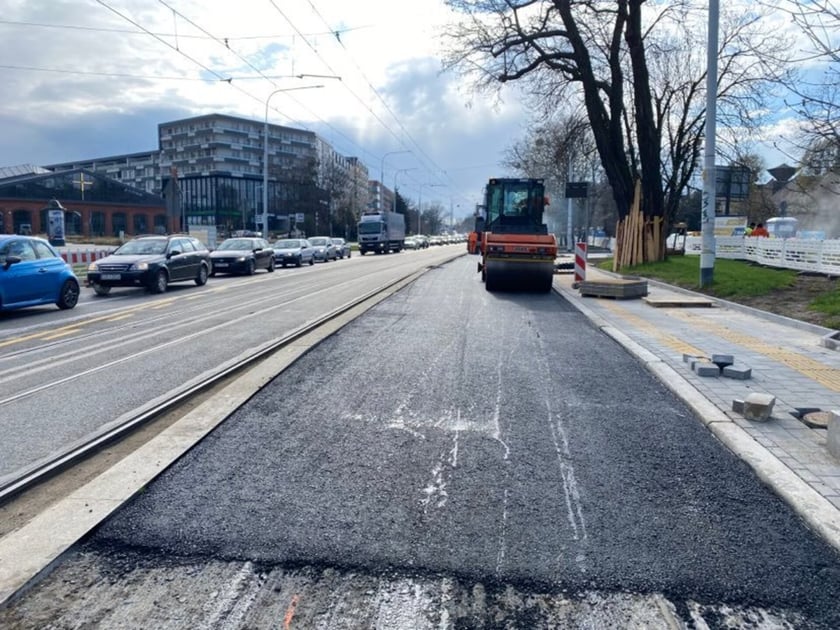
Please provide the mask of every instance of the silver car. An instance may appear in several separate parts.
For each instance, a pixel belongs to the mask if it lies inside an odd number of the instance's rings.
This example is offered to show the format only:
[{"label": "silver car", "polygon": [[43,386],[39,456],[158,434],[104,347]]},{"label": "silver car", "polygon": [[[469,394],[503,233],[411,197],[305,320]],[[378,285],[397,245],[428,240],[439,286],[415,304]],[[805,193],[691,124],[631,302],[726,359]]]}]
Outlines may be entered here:
[{"label": "silver car", "polygon": [[335,261],[338,258],[335,246],[330,237],[322,237],[316,236],[308,239],[309,242],[315,250],[315,260],[318,261],[325,262],[331,260]]},{"label": "silver car", "polygon": [[350,258],[351,256],[351,251],[350,244],[346,242],[344,238],[332,238],[332,243],[335,245],[338,258],[344,259],[345,257]]},{"label": "silver car", "polygon": [[306,263],[313,266],[315,259],[315,248],[311,245],[307,239],[295,238],[277,240],[273,245],[275,263],[284,267],[288,265],[293,265],[299,267]]}]

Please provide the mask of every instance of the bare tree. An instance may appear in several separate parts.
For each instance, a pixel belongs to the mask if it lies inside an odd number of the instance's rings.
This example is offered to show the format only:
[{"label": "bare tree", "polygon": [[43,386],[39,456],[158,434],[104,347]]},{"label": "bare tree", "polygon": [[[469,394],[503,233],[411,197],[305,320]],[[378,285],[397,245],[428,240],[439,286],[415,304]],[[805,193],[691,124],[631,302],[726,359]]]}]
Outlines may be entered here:
[{"label": "bare tree", "polygon": [[783,0],[779,8],[789,14],[811,45],[801,52],[800,63],[814,66],[812,72],[802,74],[787,84],[793,95],[789,103],[805,122],[805,148],[813,155],[823,149],[836,153],[840,143],[840,4],[835,0],[814,0],[807,2]]},{"label": "bare tree", "polygon": [[[543,107],[564,108],[582,102],[602,168],[610,185],[619,217],[629,214],[636,180],[641,181],[643,214],[649,217],[673,218],[681,195],[699,164],[704,118],[705,70],[702,14],[691,0],[678,0],[666,4],[632,0],[447,0],[449,4],[465,17],[447,31],[447,65],[471,76],[477,88],[493,88],[505,82],[519,81]],[[769,86],[782,78],[785,41],[761,30],[761,14],[742,10],[725,14],[720,38],[718,95],[720,116],[731,125],[746,129],[758,122],[757,116],[770,92]]]},{"label": "bare tree", "polygon": [[504,164],[523,176],[545,179],[547,196],[553,201],[549,211],[555,221],[560,221],[565,184],[572,181],[590,181],[585,217],[576,227],[598,226],[611,228],[617,219],[609,184],[605,182],[590,125],[583,114],[570,114],[558,111],[552,118],[534,125],[526,132],[525,136],[513,144],[506,152]]}]

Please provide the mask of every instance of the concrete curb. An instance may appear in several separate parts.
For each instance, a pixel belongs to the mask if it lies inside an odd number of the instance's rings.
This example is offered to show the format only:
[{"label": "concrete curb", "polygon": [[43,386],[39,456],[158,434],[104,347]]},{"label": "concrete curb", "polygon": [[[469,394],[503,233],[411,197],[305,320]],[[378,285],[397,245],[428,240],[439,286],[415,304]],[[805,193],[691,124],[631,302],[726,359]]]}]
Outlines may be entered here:
[{"label": "concrete curb", "polygon": [[555,285],[554,289],[594,324],[640,361],[649,371],[688,406],[718,440],[752,469],[761,481],[768,486],[789,505],[815,531],[828,543],[840,552],[840,511],[832,503],[822,496],[768,450],[757,442],[718,407],[707,399],[685,378],[651,352],[630,338],[582,303],[582,298],[572,290]]}]

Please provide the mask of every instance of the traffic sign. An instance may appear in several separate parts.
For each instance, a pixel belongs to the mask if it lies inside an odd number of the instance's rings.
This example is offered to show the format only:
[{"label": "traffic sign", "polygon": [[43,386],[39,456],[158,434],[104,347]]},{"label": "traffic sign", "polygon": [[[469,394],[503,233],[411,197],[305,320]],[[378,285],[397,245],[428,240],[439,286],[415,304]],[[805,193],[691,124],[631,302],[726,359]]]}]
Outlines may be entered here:
[{"label": "traffic sign", "polygon": [[565,189],[565,198],[586,198],[588,195],[588,182],[584,181],[582,182],[567,182]]}]

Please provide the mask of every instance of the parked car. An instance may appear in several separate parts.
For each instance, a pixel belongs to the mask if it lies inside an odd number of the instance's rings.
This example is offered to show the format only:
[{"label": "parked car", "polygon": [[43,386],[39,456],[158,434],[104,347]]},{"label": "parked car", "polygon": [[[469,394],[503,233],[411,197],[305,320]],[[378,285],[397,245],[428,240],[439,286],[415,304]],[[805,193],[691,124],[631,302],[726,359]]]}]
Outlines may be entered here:
[{"label": "parked car", "polygon": [[417,235],[414,237],[418,244],[418,248],[425,249],[429,247],[429,238],[424,235]]},{"label": "parked car", "polygon": [[318,261],[325,262],[331,260],[337,260],[337,255],[335,246],[330,237],[312,237],[307,239],[314,249],[315,251],[315,260]]},{"label": "parked car", "polygon": [[45,240],[35,237],[15,235],[0,235],[0,310],[9,310],[45,304],[55,304],[61,309],[71,309],[76,306],[80,292],[80,285],[72,269]]},{"label": "parked car", "polygon": [[108,295],[113,287],[131,287],[142,286],[154,293],[164,293],[171,282],[193,281],[199,286],[206,284],[212,266],[209,249],[197,239],[184,234],[140,236],[126,242],[111,254],[89,265],[87,277],[88,283],[99,296]]},{"label": "parked car", "polygon": [[214,276],[218,273],[239,274],[253,275],[259,269],[265,269],[270,273],[274,271],[275,267],[274,251],[266,240],[256,237],[238,237],[226,239],[210,254],[212,265],[210,276]]},{"label": "parked car", "polygon": [[315,250],[307,239],[296,238],[278,240],[273,244],[275,263],[283,266],[292,265],[299,267],[306,263],[313,266],[315,259]]},{"label": "parked car", "polygon": [[404,243],[404,249],[420,249],[420,243],[416,236],[410,236],[405,238]]},{"label": "parked car", "polygon": [[350,258],[351,256],[351,249],[349,244],[342,238],[331,238],[332,242],[335,247],[338,258],[344,259],[345,257]]}]

